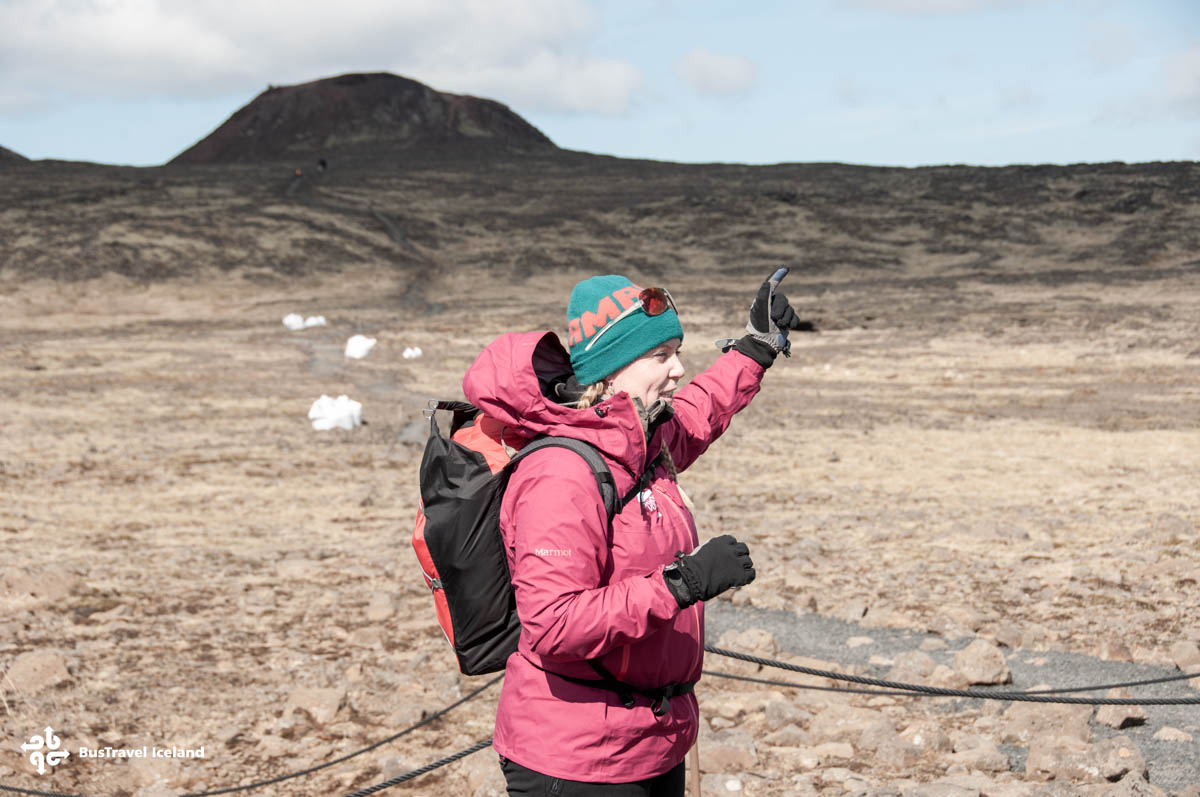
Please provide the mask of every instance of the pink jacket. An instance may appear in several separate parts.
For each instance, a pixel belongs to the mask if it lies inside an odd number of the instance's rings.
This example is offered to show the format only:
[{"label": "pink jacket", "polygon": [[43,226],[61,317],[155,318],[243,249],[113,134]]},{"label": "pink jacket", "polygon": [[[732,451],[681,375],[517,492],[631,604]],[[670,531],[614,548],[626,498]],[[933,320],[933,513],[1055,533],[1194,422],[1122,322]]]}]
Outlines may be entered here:
[{"label": "pink jacket", "polygon": [[[622,706],[614,692],[562,680],[546,670],[589,681],[599,678],[585,661],[597,657],[617,679],[645,689],[700,679],[704,642],[703,603],[681,610],[660,575],[678,551],[691,552],[698,543],[695,524],[666,468],[659,466],[647,494],[629,502],[613,521],[611,535],[594,477],[582,458],[570,450],[551,448],[528,457],[514,470],[502,504],[500,520],[522,628],[518,650],[508,660],[495,726],[494,747],[499,754],[537,772],[573,780],[618,783],[650,778],[680,764],[698,733],[698,708],[694,694],[671,698],[667,714],[657,718],[644,697],[631,710]],[[544,396],[537,378],[570,372],[569,357],[554,332],[505,333],[485,349],[463,378],[466,398],[490,416],[528,434],[548,434],[580,438],[600,448],[613,474],[619,496],[627,494],[665,437],[679,472],[696,460],[758,392],[764,369],[749,358],[732,350],[674,394],[674,417],[659,428],[648,446],[633,399],[624,392],[585,410],[566,407]]]}]

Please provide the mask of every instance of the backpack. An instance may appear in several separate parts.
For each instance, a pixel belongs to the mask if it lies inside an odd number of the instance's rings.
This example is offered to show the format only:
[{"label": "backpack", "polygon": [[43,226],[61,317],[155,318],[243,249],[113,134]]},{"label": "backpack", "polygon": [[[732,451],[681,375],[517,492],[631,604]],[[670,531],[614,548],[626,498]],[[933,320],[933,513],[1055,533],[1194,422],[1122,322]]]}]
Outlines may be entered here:
[{"label": "backpack", "polygon": [[[610,523],[631,495],[619,501],[613,476],[597,448],[583,441],[564,437],[513,437],[513,432],[465,401],[430,401],[430,432],[420,467],[420,499],[412,543],[427,585],[432,591],[438,623],[454,651],[462,674],[475,675],[502,670],[509,655],[517,649],[520,628],[499,521],[501,501],[512,471],[522,459],[540,449],[553,446],[574,450],[589,464]],[[453,412],[449,438],[442,436],[436,418],[436,410]]]},{"label": "backpack", "polygon": [[[598,449],[581,440],[551,436],[505,438],[515,432],[464,401],[430,401],[430,433],[419,471],[421,497],[412,542],[426,582],[433,594],[438,622],[455,653],[462,674],[477,675],[503,670],[509,656],[517,650],[520,628],[499,521],[503,493],[514,468],[525,457],[543,448],[555,446],[574,450],[589,464],[605,507],[609,529],[617,513],[648,486],[661,457],[654,458],[629,492],[619,498],[613,477]],[[636,706],[635,694],[647,698],[656,717],[668,713],[670,698],[693,692],[693,681],[642,689],[617,679],[596,658],[586,661],[599,677],[596,681],[546,671],[562,680],[615,692],[625,709]],[[449,439],[442,436],[436,421],[437,409],[453,412]]]}]

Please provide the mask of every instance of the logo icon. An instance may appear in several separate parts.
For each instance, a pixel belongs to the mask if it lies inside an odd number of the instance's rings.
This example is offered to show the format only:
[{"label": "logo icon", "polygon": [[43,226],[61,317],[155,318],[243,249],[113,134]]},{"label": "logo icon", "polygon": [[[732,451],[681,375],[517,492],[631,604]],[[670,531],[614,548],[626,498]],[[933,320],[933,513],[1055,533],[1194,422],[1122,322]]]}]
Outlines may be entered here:
[{"label": "logo icon", "polygon": [[68,751],[59,749],[62,744],[61,739],[54,734],[52,727],[48,726],[44,729],[44,735],[34,734],[29,741],[21,745],[22,750],[29,753],[29,760],[36,768],[39,775],[45,774],[47,766],[54,767],[63,762],[69,755]]},{"label": "logo icon", "polygon": [[658,519],[662,519],[662,514],[658,510],[657,503],[651,489],[647,488],[638,494],[638,499],[645,511],[655,513]]}]

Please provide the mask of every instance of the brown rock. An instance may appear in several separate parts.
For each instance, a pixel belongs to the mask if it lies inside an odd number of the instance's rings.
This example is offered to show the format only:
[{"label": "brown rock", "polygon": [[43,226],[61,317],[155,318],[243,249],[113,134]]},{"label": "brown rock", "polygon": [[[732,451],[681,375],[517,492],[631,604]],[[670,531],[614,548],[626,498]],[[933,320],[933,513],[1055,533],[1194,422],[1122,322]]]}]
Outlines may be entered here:
[{"label": "brown rock", "polygon": [[[1147,713],[1138,705],[1104,705],[1099,707],[1096,712],[1096,721],[1117,729],[1144,724],[1147,719]],[[1131,698],[1133,694],[1127,689],[1110,689],[1106,697],[1113,698]]]},{"label": "brown rock", "polygon": [[1008,744],[1031,745],[1035,737],[1068,737],[1084,743],[1090,742],[1092,737],[1089,725],[1092,712],[1091,706],[1021,702],[1014,704],[1003,713],[1000,741]]},{"label": "brown rock", "polygon": [[1170,649],[1171,657],[1181,672],[1190,674],[1200,672],[1200,645],[1191,641],[1178,641]]},{"label": "brown rock", "polygon": [[846,741],[857,742],[867,728],[886,718],[881,713],[873,710],[845,705],[833,704],[820,711],[811,721],[809,731],[817,742],[832,741]]},{"label": "brown rock", "polygon": [[297,744],[275,735],[263,735],[258,741],[256,747],[257,754],[268,759],[280,758],[293,755],[300,748]]},{"label": "brown rock", "polygon": [[1010,770],[1010,762],[1008,757],[997,745],[993,740],[984,736],[971,734],[962,736],[955,742],[950,760],[952,764],[957,764],[972,770],[983,772],[1001,772]]},{"label": "brown rock", "polygon": [[737,729],[726,729],[713,732],[700,741],[700,769],[704,773],[739,772],[744,771],[756,765],[758,761],[757,751],[752,737],[744,731]]},{"label": "brown rock", "polygon": [[506,781],[495,755],[470,755],[457,765],[458,773],[466,779],[467,793],[473,797],[499,797],[507,794]]},{"label": "brown rock", "polygon": [[1131,777],[1137,780],[1145,780],[1147,772],[1145,759],[1139,748],[1128,737],[1121,736],[1103,740],[1092,747],[1089,765],[1099,770],[1102,778],[1110,782]]},{"label": "brown rock", "polygon": [[945,665],[938,664],[928,678],[927,684],[936,688],[949,689],[966,689],[970,684],[968,678],[960,672]]},{"label": "brown rock", "polygon": [[930,656],[922,651],[907,651],[896,656],[892,667],[885,680],[916,684],[925,684],[936,668],[938,663]]},{"label": "brown rock", "polygon": [[952,750],[954,746],[950,736],[942,729],[942,723],[934,722],[917,722],[901,730],[900,737],[921,750],[944,752]]},{"label": "brown rock", "polygon": [[46,604],[62,600],[79,591],[82,586],[82,581],[77,575],[61,570],[53,569],[33,572],[17,569],[0,571],[0,593],[6,592],[21,595],[26,595],[39,599],[39,603]]},{"label": "brown rock", "polygon": [[774,634],[759,628],[751,628],[740,632],[736,631],[727,632],[721,636],[719,646],[740,652],[762,657],[775,658],[779,652],[779,645]]},{"label": "brown rock", "polygon": [[[1168,793],[1150,783],[1141,775],[1130,773],[1114,784],[1104,787],[1102,791],[1095,793],[1100,797],[1168,797]],[[1174,797],[1193,797],[1185,791],[1174,793]]]},{"label": "brown rock", "polygon": [[766,735],[763,740],[769,745],[780,747],[799,747],[809,745],[811,741],[811,734],[794,724],[788,724]]},{"label": "brown rock", "polygon": [[791,724],[803,726],[808,723],[812,716],[810,712],[806,711],[788,700],[782,699],[774,699],[767,703],[765,710],[765,716],[768,729],[773,731]]},{"label": "brown rock", "polygon": [[917,746],[897,735],[886,740],[877,747],[873,759],[892,771],[906,771],[911,769],[919,762],[922,752]]},{"label": "brown rock", "polygon": [[49,650],[36,650],[19,655],[5,675],[4,685],[14,687],[20,694],[33,695],[68,681],[71,677],[67,670],[64,659],[56,652]]},{"label": "brown rock", "polygon": [[743,779],[734,774],[724,773],[712,773],[701,776],[701,797],[721,797],[725,795],[741,795],[745,793]]},{"label": "brown rock", "polygon": [[854,749],[851,744],[843,742],[826,742],[810,748],[811,752],[819,757],[822,761],[839,760],[848,760],[854,758]]},{"label": "brown rock", "polygon": [[301,688],[292,692],[285,704],[284,711],[284,717],[296,710],[304,711],[317,725],[326,725],[334,719],[345,697],[345,690],[340,688]]},{"label": "brown rock", "polygon": [[1011,673],[1002,651],[994,642],[981,638],[975,640],[964,649],[955,654],[954,669],[961,674],[971,684],[1001,684],[1011,682]]},{"label": "brown rock", "polygon": [[1026,774],[1047,780],[1062,779],[1086,779],[1087,773],[1080,774],[1081,762],[1085,760],[1089,749],[1089,744],[1073,736],[1057,736],[1042,734],[1030,740],[1028,754],[1026,760]]},{"label": "brown rock", "polygon": [[993,631],[993,636],[996,642],[1001,645],[1010,648],[1016,648],[1020,646],[1024,629],[1018,624],[1007,622],[1001,622],[996,625]]},{"label": "brown rock", "polygon": [[1121,640],[1106,639],[1101,641],[1098,645],[1094,655],[1099,658],[1110,661],[1114,661],[1129,662],[1133,661],[1133,655],[1127,646]]},{"label": "brown rock", "polygon": [[[727,631],[720,636],[716,646],[733,652],[742,653],[762,658],[777,659],[779,650],[774,635],[760,629],[748,629],[743,631]],[[722,670],[737,675],[754,675],[763,670],[762,665],[722,656],[718,658]]]},{"label": "brown rock", "polygon": [[872,722],[863,729],[858,738],[856,744],[859,749],[866,751],[874,751],[899,737],[891,721],[885,718],[881,718]]},{"label": "brown rock", "polygon": [[1025,772],[1032,776],[1056,780],[1092,782],[1114,782],[1131,774],[1141,778],[1145,773],[1145,761],[1140,751],[1126,736],[1107,739],[1093,745],[1071,737],[1039,736],[1031,741]]},{"label": "brown rock", "polygon": [[370,622],[376,623],[385,621],[395,613],[395,605],[393,599],[388,595],[381,593],[376,593],[364,611],[364,618]]}]

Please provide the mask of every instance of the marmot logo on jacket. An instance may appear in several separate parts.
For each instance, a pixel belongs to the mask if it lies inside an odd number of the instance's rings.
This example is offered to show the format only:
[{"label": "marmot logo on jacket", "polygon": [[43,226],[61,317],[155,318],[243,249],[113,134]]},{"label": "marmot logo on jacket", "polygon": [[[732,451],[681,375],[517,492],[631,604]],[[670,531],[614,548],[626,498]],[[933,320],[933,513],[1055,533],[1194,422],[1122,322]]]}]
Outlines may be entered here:
[{"label": "marmot logo on jacket", "polygon": [[572,553],[571,549],[561,549],[539,548],[534,548],[534,554],[536,555],[546,557],[570,557]]}]

